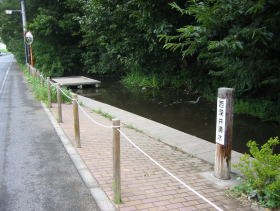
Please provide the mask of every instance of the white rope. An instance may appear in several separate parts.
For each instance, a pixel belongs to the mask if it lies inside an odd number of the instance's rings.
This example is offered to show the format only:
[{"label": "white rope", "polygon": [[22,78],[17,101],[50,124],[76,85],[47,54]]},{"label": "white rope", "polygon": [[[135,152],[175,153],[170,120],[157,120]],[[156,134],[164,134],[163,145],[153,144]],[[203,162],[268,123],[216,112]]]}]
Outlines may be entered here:
[{"label": "white rope", "polygon": [[114,128],[118,128],[118,126],[108,126],[100,123],[96,121],[86,112],[82,106],[78,103],[78,105],[83,113],[94,123],[102,127],[110,129]]},{"label": "white rope", "polygon": [[68,95],[60,88],[59,89],[58,86],[56,84],[50,81],[49,81],[51,85],[52,86],[57,88],[62,92],[62,94],[72,101],[75,100],[73,98]]},{"label": "white rope", "polygon": [[180,179],[178,178],[170,172],[164,167],[155,160],[145,152],[132,141],[126,136],[126,134],[119,129],[118,130],[123,137],[132,145],[148,158],[156,165],[180,183],[185,187],[191,191],[199,197],[208,203],[216,209],[220,211],[224,211],[223,210],[213,203],[206,198],[202,195],[200,194],[192,188],[186,184]]},{"label": "white rope", "polygon": [[72,101],[73,101],[73,98],[66,94],[61,88],[57,87],[62,93],[62,94]]},{"label": "white rope", "polygon": [[[199,197],[219,211],[223,211],[223,209],[222,209],[213,203],[202,195],[186,184],[180,179],[170,172],[164,167],[155,160],[145,152],[132,141],[128,138],[126,134],[119,129],[117,129],[120,133],[126,140],[143,154],[149,159],[156,165],[164,171],[173,178],[180,183],[185,187],[191,191]],[[108,126],[100,123],[94,120],[84,109],[79,103],[78,100],[74,99],[73,99],[69,96],[60,88],[59,88],[62,93],[68,98],[71,100],[76,101],[77,101],[78,106],[83,113],[94,123],[102,127],[110,129],[115,128],[119,128],[119,126]],[[56,86],[54,83],[50,82],[52,86]]]},{"label": "white rope", "polygon": [[50,80],[51,85],[57,87],[66,97],[72,101],[76,101],[78,105],[78,106],[80,109],[89,119],[90,120],[94,123],[102,127],[111,129],[113,128],[117,128],[117,126],[108,126],[100,123],[94,120],[84,109],[79,103],[78,100],[72,98],[68,95],[60,88],[58,88],[54,82],[53,84]]},{"label": "white rope", "polygon": [[56,87],[56,84],[50,81],[49,81],[51,85],[51,86]]}]

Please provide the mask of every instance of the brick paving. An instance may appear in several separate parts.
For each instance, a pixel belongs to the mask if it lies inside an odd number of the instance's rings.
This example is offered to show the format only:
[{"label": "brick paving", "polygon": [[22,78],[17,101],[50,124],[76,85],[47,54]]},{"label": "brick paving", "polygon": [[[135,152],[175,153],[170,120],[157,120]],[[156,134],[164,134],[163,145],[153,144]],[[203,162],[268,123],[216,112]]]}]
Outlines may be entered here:
[{"label": "brick paving", "polygon": [[[144,210],[154,211],[165,210],[178,210],[182,211],[195,210],[216,210],[211,205],[201,199],[168,175],[153,163],[123,138],[121,136],[121,180],[122,204],[116,205],[121,211]],[[120,129],[142,149],[156,160],[167,169],[187,184],[211,201],[224,210],[254,210],[249,207],[244,207],[237,201],[227,197],[223,188],[216,186],[208,179],[199,174],[206,172],[213,171],[213,166],[199,159],[177,150],[146,135],[124,125]],[[111,200],[113,200],[112,183],[112,129],[104,128],[94,124],[80,111],[80,120],[81,142],[82,147],[77,150],[96,179]],[[60,124],[66,134],[70,140],[74,140],[72,105],[68,105],[64,104],[62,107],[63,123]],[[111,121],[87,109],[91,116],[97,121],[106,125],[112,125]],[[56,105],[53,103],[52,113],[56,116]]]}]

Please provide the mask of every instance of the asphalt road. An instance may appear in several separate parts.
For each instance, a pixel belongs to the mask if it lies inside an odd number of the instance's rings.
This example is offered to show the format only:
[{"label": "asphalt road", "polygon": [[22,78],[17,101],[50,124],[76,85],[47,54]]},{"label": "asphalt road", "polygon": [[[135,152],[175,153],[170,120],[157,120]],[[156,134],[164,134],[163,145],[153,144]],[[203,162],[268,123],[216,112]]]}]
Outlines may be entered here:
[{"label": "asphalt road", "polygon": [[76,211],[97,210],[96,205],[88,190],[82,181],[78,173],[64,149],[56,133],[41,106],[34,98],[24,81],[22,72],[19,69],[12,55],[0,56],[0,186],[0,211],[10,211],[20,210],[24,211],[57,210],[61,211],[66,210]]}]

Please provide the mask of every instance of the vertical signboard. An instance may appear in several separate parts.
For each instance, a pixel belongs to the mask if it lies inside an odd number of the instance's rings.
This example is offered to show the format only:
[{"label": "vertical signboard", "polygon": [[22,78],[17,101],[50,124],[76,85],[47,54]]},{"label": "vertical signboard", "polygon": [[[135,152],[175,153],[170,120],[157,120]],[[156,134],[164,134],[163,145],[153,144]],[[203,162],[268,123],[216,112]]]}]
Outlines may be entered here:
[{"label": "vertical signboard", "polygon": [[226,99],[217,98],[217,114],[216,131],[216,143],[223,145],[225,144],[225,138],[226,114]]}]

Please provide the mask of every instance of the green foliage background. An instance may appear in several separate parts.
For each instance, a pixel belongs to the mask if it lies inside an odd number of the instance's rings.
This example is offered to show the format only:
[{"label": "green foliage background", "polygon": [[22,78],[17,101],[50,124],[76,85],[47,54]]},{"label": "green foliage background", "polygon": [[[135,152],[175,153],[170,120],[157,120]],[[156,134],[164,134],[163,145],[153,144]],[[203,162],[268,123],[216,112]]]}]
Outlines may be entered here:
[{"label": "green foliage background", "polygon": [[[230,1],[218,0],[152,0],[148,1],[138,0],[52,0],[45,1],[35,0],[26,0],[28,27],[34,35],[34,40],[33,48],[35,60],[35,66],[47,75],[58,76],[66,74],[76,74],[82,71],[91,74],[116,75],[124,77],[123,83],[130,86],[163,87],[187,88],[190,92],[199,92],[210,99],[216,96],[216,91],[219,86],[235,87],[237,99],[236,111],[240,113],[247,113],[267,119],[280,121],[280,73],[279,48],[280,40],[279,35],[280,9],[280,0],[234,0]],[[3,0],[0,4],[0,36],[7,45],[9,50],[15,54],[18,60],[23,61],[23,46],[21,21],[20,14],[6,15],[2,12],[6,9],[20,9],[19,0]]]}]

